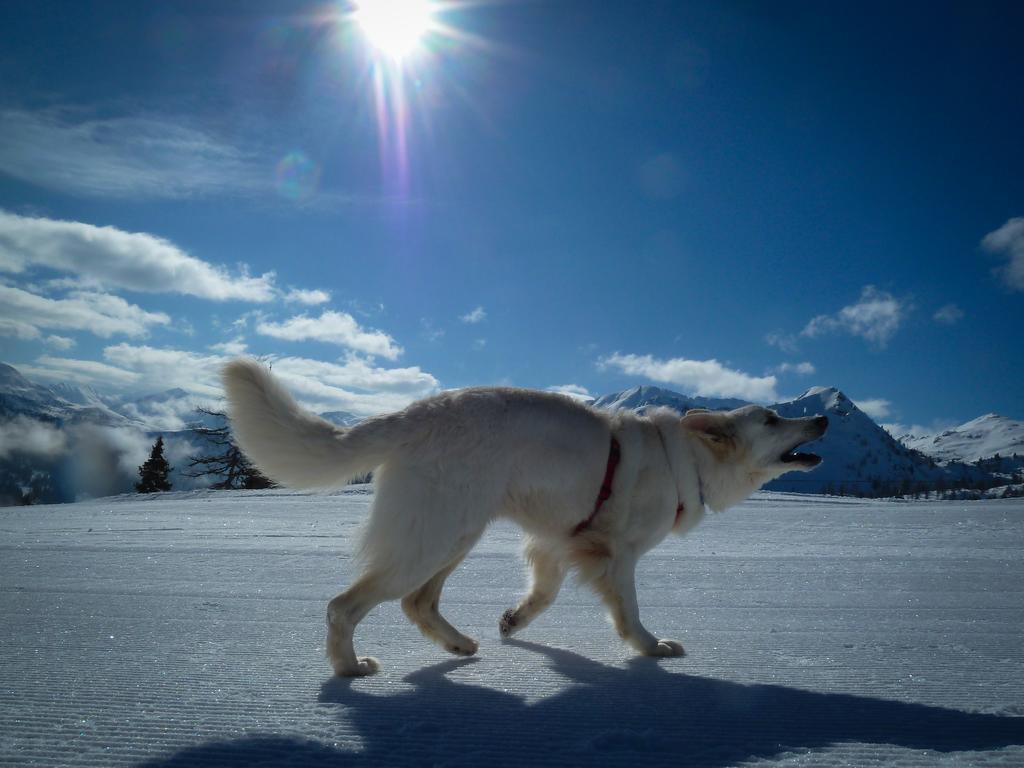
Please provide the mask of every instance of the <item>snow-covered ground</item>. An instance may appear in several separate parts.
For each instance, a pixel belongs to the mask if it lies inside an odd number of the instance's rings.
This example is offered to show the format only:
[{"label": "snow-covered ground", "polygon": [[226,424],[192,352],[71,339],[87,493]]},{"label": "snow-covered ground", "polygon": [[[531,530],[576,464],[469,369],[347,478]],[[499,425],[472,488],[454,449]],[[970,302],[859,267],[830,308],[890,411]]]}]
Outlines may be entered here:
[{"label": "snow-covered ground", "polygon": [[322,653],[324,604],[352,576],[351,552],[372,496],[368,487],[354,487],[336,496],[312,496],[273,491],[121,497],[71,505],[0,509],[0,764],[196,766],[219,765],[676,765],[1024,765],[1024,501],[897,503],[766,495],[708,521],[688,538],[668,540],[642,562],[639,585],[644,620],[655,633],[684,641],[689,656],[667,660],[635,659],[614,634],[590,591],[569,584],[551,609],[511,643],[499,641],[497,618],[519,596],[525,580],[514,527],[497,524],[450,580],[441,604],[450,621],[482,641],[477,659],[454,659],[418,635],[394,603],[378,608],[359,628],[356,648],[383,661],[381,674],[352,681],[333,678]]}]

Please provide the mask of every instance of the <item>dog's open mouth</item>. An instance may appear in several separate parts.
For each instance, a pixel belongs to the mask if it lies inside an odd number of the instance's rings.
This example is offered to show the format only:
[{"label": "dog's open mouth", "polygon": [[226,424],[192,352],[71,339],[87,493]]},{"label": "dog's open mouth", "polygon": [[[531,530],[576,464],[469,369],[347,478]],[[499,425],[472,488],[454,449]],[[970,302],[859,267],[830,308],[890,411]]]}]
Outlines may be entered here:
[{"label": "dog's open mouth", "polygon": [[798,444],[790,450],[781,454],[780,459],[781,463],[798,463],[802,465],[811,467],[816,466],[822,461],[821,457],[817,454],[804,452],[799,452],[795,450],[801,444]]}]

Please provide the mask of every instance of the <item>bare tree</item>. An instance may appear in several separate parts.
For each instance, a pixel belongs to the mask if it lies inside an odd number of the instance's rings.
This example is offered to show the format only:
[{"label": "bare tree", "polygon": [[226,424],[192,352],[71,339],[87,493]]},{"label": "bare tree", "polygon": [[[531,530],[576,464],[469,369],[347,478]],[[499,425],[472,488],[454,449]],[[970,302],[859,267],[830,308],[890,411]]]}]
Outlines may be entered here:
[{"label": "bare tree", "polygon": [[192,428],[194,433],[204,438],[205,443],[209,446],[209,453],[191,456],[189,464],[191,471],[184,471],[184,475],[192,478],[207,477],[221,478],[209,486],[215,489],[252,489],[273,487],[273,483],[256,468],[241,451],[233,439],[225,412],[197,406],[198,413],[221,421],[221,425],[216,427],[197,425]]}]

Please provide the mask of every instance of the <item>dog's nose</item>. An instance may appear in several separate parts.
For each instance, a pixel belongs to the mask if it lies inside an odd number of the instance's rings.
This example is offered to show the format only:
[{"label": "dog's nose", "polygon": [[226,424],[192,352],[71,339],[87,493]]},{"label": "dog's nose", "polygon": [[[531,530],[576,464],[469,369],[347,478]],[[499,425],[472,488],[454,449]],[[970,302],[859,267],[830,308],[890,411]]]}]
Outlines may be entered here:
[{"label": "dog's nose", "polygon": [[827,428],[829,422],[827,416],[822,415],[815,417],[814,421],[815,425],[819,427],[823,434]]}]

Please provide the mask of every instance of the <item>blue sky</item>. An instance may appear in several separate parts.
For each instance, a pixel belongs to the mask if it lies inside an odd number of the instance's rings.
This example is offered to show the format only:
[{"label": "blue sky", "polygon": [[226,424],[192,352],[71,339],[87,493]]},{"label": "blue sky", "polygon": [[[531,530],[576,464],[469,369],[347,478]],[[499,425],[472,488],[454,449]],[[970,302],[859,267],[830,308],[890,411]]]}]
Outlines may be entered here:
[{"label": "blue sky", "polygon": [[882,421],[931,427],[961,422],[990,411],[1024,419],[1024,185],[1023,12],[1019,3],[919,4],[493,2],[447,6],[399,75],[367,41],[344,3],[172,2],[36,2],[0,5],[0,357],[39,379],[81,381],[104,391],[144,392],[177,386],[211,397],[220,360],[239,352],[267,356],[297,394],[313,407],[373,414],[442,388],[495,383],[603,394],[641,382],[690,393],[771,401],[819,384],[838,386]]}]

